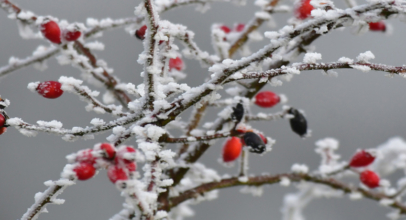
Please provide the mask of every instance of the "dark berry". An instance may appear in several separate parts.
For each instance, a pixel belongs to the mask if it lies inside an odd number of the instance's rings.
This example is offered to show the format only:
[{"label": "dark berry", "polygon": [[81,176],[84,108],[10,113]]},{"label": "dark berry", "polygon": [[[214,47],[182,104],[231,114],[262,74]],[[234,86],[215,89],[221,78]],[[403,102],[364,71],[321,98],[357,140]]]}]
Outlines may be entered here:
[{"label": "dark berry", "polygon": [[288,110],[288,113],[293,115],[294,117],[290,119],[290,124],[292,131],[293,131],[297,134],[302,137],[306,135],[307,131],[307,122],[305,118],[297,109],[293,108],[292,108]]},{"label": "dark berry", "polygon": [[237,122],[237,123],[241,122],[242,119],[244,115],[244,108],[242,104],[240,103],[238,103],[235,108],[234,106],[232,109],[233,109],[233,114],[232,112],[231,118]]},{"label": "dark berry", "polygon": [[256,134],[257,133],[250,132],[246,132],[243,137],[242,139],[245,146],[251,147],[250,148],[249,152],[261,154],[262,153],[266,150],[266,147],[264,142],[261,137]]}]

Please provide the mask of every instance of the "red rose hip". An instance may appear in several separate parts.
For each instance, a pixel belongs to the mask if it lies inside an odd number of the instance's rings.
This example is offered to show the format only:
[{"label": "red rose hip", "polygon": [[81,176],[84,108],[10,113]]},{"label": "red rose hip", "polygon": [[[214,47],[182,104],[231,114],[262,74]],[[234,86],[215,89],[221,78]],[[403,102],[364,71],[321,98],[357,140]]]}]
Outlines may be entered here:
[{"label": "red rose hip", "polygon": [[236,137],[231,137],[231,138],[227,140],[223,148],[223,161],[226,162],[231,162],[237,159],[241,153],[242,149],[242,144],[240,138]]},{"label": "red rose hip", "polygon": [[137,30],[136,29],[135,35],[138,39],[143,40],[145,39],[145,35],[147,27],[148,26],[144,25],[142,27]]},{"label": "red rose hip", "polygon": [[73,29],[75,30],[65,30],[63,34],[63,38],[67,41],[75,41],[80,38],[81,34],[80,30],[77,28]]},{"label": "red rose hip", "polygon": [[184,64],[182,59],[179,57],[175,57],[177,58],[171,58],[169,61],[169,71],[173,70],[171,69],[175,69],[179,71],[180,71],[184,68]]},{"label": "red rose hip", "polygon": [[299,19],[303,20],[307,18],[311,15],[311,12],[314,8],[310,3],[311,0],[301,0],[299,5],[295,10],[295,15],[297,19]]},{"label": "red rose hip", "polygon": [[102,156],[105,158],[110,160],[114,158],[116,154],[116,150],[115,149],[111,144],[107,143],[102,143],[100,146],[100,150],[102,150],[104,155]]},{"label": "red rose hip", "polygon": [[280,102],[280,97],[276,94],[270,91],[262,91],[255,96],[255,104],[261,107],[265,108],[269,108],[274,106]]},{"label": "red rose hip", "polygon": [[77,164],[73,170],[75,172],[78,179],[79,180],[85,180],[89,179],[95,175],[96,171],[96,170],[92,164],[83,162],[78,164]]},{"label": "red rose hip", "polygon": [[45,38],[52,42],[53,43],[60,44],[61,42],[61,31],[58,24],[54,21],[47,19],[41,24],[40,29]]},{"label": "red rose hip", "polygon": [[7,128],[6,127],[2,127],[1,129],[0,127],[0,135],[1,135],[6,132]]},{"label": "red rose hip", "polygon": [[356,152],[356,153],[352,158],[349,164],[352,167],[362,167],[370,165],[375,159],[375,155],[373,155],[369,152],[364,150],[363,150]]},{"label": "red rose hip", "polygon": [[380,31],[385,32],[386,30],[386,26],[384,22],[380,21],[378,22],[373,22],[369,23],[369,29],[372,31]]},{"label": "red rose hip", "polygon": [[0,128],[4,127],[6,119],[5,120],[4,114],[3,116],[0,112]]},{"label": "red rose hip", "polygon": [[62,84],[56,81],[44,81],[46,82],[39,83],[36,89],[37,92],[41,95],[46,98],[53,99],[60,97],[63,93],[63,91],[61,88]]},{"label": "red rose hip", "polygon": [[238,26],[235,27],[235,29],[237,32],[242,32],[244,30],[245,26],[245,24],[240,23],[236,25]]},{"label": "red rose hip", "polygon": [[231,32],[231,29],[228,27],[224,25],[223,24],[220,28],[223,32],[227,34]]},{"label": "red rose hip", "polygon": [[115,183],[120,180],[128,180],[128,176],[124,169],[118,166],[117,166],[111,165],[113,166],[109,166],[107,172],[108,177],[112,183]]},{"label": "red rose hip", "polygon": [[370,188],[375,188],[379,186],[380,179],[378,175],[373,171],[369,170],[364,170],[360,175],[360,180],[362,183]]}]

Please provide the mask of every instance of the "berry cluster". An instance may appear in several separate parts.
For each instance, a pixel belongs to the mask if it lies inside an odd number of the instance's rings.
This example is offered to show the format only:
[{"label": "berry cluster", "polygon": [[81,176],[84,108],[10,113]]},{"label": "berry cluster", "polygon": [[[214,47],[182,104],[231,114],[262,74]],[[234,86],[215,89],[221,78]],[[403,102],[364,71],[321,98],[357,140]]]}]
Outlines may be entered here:
[{"label": "berry cluster", "polygon": [[57,22],[54,21],[47,18],[41,23],[40,28],[41,32],[45,38],[52,42],[53,43],[57,44],[61,44],[62,40],[67,41],[75,41],[79,39],[81,35],[81,31],[80,31],[79,27],[76,26],[72,29],[61,30]]},{"label": "berry cluster", "polygon": [[[373,151],[361,150],[360,150],[356,152],[356,153],[352,158],[349,164],[350,167],[355,168],[360,168],[365,167],[371,164],[372,164],[376,157],[375,153]],[[375,188],[379,186],[380,178],[376,172],[372,171],[373,170],[366,169],[360,173],[360,180],[362,183],[370,188]]]},{"label": "berry cluster", "polygon": [[67,156],[68,161],[74,165],[72,170],[78,180],[86,180],[92,178],[95,174],[97,169],[103,168],[107,169],[107,173],[108,177],[112,183],[116,183],[118,181],[123,181],[127,180],[133,176],[136,170],[135,155],[136,151],[133,147],[127,146],[122,146],[117,149],[108,143],[104,143],[100,144],[96,144],[93,149],[87,149],[81,150],[76,153],[71,154]]}]

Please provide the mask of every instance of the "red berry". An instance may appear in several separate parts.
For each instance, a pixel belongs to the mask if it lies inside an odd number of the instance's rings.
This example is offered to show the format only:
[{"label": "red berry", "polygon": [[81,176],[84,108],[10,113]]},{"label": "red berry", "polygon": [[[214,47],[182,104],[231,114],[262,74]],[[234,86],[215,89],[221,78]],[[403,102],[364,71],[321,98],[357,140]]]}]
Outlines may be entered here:
[{"label": "red berry", "polygon": [[1,129],[0,127],[0,135],[6,132],[7,128],[6,127],[2,127]]},{"label": "red berry", "polygon": [[61,43],[61,31],[58,24],[55,21],[49,20],[48,19],[42,23],[40,29],[45,38],[54,43],[59,44]]},{"label": "red berry", "polygon": [[244,30],[245,26],[245,24],[240,23],[236,25],[238,26],[235,27],[235,29],[237,32],[242,32]]},{"label": "red berry", "polygon": [[378,22],[373,22],[369,23],[369,29],[372,31],[380,31],[385,32],[386,30],[386,26],[384,22],[380,21]]},{"label": "red berry", "polygon": [[362,167],[370,165],[375,159],[375,155],[370,155],[372,154],[364,150],[362,150],[357,152],[356,153],[352,158],[350,162],[350,166],[353,167]]},{"label": "red berry", "polygon": [[224,25],[223,24],[220,28],[221,30],[227,34],[231,32],[231,29],[228,27]]},{"label": "red berry", "polygon": [[147,27],[146,25],[145,25],[140,28],[141,29],[136,30],[135,35],[138,39],[142,40],[145,39],[145,35]]},{"label": "red berry", "polygon": [[240,138],[236,137],[231,137],[231,138],[227,140],[223,148],[223,161],[225,162],[229,162],[233,161],[237,159],[241,153],[242,149],[242,144]]},{"label": "red berry", "polygon": [[75,167],[73,170],[76,174],[79,180],[85,180],[89,179],[95,175],[96,171],[96,170],[92,164],[84,162],[82,162],[75,166]]},{"label": "red berry", "polygon": [[120,180],[128,180],[128,176],[124,169],[118,166],[112,165],[113,166],[109,166],[107,172],[108,177],[112,183],[115,183]]},{"label": "red berry", "polygon": [[81,35],[81,34],[80,30],[76,29],[77,30],[69,31],[65,31],[63,34],[63,38],[67,41],[76,41]]},{"label": "red berry", "polygon": [[307,18],[311,15],[311,12],[314,8],[310,3],[311,0],[301,0],[299,7],[298,6],[295,10],[295,14],[296,18],[303,20]]},{"label": "red berry", "polygon": [[127,168],[129,172],[135,172],[136,170],[136,163],[134,162],[129,162],[131,163],[127,163],[125,166],[126,170]]},{"label": "red berry", "polygon": [[258,134],[265,144],[267,144],[267,139],[263,134],[259,133]]},{"label": "red berry", "polygon": [[60,97],[63,93],[63,89],[62,91],[61,88],[62,84],[56,81],[44,81],[46,82],[39,83],[36,89],[39,94],[46,98],[52,99]]},{"label": "red berry", "polygon": [[179,71],[180,71],[184,68],[184,64],[182,59],[180,57],[173,58],[172,57],[169,61],[169,71],[170,71],[174,68]]},{"label": "red berry", "polygon": [[0,113],[0,127],[1,129],[4,125],[6,120],[4,116]]},{"label": "red berry", "polygon": [[107,159],[111,159],[110,160],[114,158],[116,154],[116,150],[111,144],[107,143],[102,143],[100,146],[100,151],[101,149],[104,153],[104,156],[103,157]]},{"label": "red berry", "polygon": [[255,97],[255,104],[261,107],[265,108],[269,108],[274,106],[280,102],[280,97],[276,94],[270,91],[265,91],[258,93]]},{"label": "red berry", "polygon": [[85,150],[81,150],[76,154],[76,158],[75,161],[78,162],[85,162],[90,164],[94,164],[96,160],[96,158],[92,155],[93,149],[83,149]]},{"label": "red berry", "polygon": [[121,161],[125,164],[131,163],[134,162],[135,158],[135,154],[136,150],[132,147],[128,146],[122,146],[117,150],[117,154],[115,158],[115,164],[119,164],[122,165]]},{"label": "red berry", "polygon": [[369,170],[364,170],[360,175],[360,181],[364,184],[370,188],[375,188],[379,186],[380,179],[378,175],[373,171]]}]

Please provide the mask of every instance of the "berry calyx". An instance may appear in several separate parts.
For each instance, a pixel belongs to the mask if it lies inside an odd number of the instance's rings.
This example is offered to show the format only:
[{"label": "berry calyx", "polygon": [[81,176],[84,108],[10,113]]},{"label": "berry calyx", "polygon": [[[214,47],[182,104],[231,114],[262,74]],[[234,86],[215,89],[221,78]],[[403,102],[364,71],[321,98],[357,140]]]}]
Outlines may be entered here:
[{"label": "berry calyx", "polygon": [[227,140],[223,148],[223,154],[222,152],[223,161],[226,162],[231,162],[237,159],[241,153],[242,149],[242,144],[240,138],[236,137],[231,137],[231,138]]},{"label": "berry calyx", "polygon": [[266,147],[264,142],[261,138],[260,136],[253,132],[246,132],[242,138],[243,144],[250,148],[249,152],[261,154],[262,153],[266,150]]},{"label": "berry calyx", "polygon": [[386,24],[382,21],[378,21],[380,22],[373,22],[369,23],[369,29],[372,31],[380,31],[385,32],[386,30]]},{"label": "berry calyx", "polygon": [[269,108],[274,106],[280,102],[280,97],[276,94],[270,91],[262,91],[255,96],[255,104],[261,107],[265,108]]},{"label": "berry calyx", "polygon": [[290,119],[290,124],[292,131],[293,131],[300,136],[303,137],[307,134],[307,122],[305,118],[298,110],[294,108],[290,108],[288,111],[288,113],[293,115],[294,117]]},{"label": "berry calyx", "polygon": [[63,36],[64,40],[69,41],[76,41],[81,35],[81,30],[80,32],[79,28],[75,28],[74,30],[66,30],[63,32]]},{"label": "berry calyx", "polygon": [[36,89],[37,92],[41,95],[46,98],[53,99],[60,97],[63,93],[63,91],[61,88],[62,84],[56,81],[47,81],[39,83]]},{"label": "berry calyx", "polygon": [[175,57],[177,58],[171,58],[169,61],[169,71],[173,70],[171,69],[177,69],[175,70],[182,71],[180,70],[184,69],[184,65],[183,60],[179,57]]},{"label": "berry calyx", "polygon": [[77,164],[73,170],[75,172],[78,179],[79,180],[85,180],[89,179],[95,175],[96,171],[96,170],[92,164],[84,162],[80,162],[82,163]]},{"label": "berry calyx", "polygon": [[124,169],[118,166],[112,165],[113,166],[109,166],[107,172],[108,177],[112,183],[115,183],[120,180],[122,181],[124,180],[128,180],[128,176]]},{"label": "berry calyx", "polygon": [[356,152],[356,153],[352,158],[349,164],[352,167],[362,167],[370,165],[375,159],[375,155],[373,155],[369,152],[364,150],[363,150]]},{"label": "berry calyx", "polygon": [[0,113],[0,128],[4,127],[5,123],[6,120],[4,116]]},{"label": "berry calyx", "polygon": [[41,24],[40,29],[45,38],[52,42],[53,43],[60,44],[61,42],[61,31],[58,24],[54,21],[47,19]]},{"label": "berry calyx", "polygon": [[231,32],[231,29],[228,27],[224,25],[223,24],[220,28],[223,32],[227,34]]},{"label": "berry calyx", "polygon": [[303,20],[307,18],[311,15],[311,12],[314,8],[310,3],[311,0],[301,0],[300,4],[295,10],[295,15],[297,19],[299,19]]},{"label": "berry calyx", "polygon": [[116,154],[116,150],[111,144],[107,143],[102,143],[99,148],[103,151],[103,157],[106,159],[110,160],[114,158]]},{"label": "berry calyx", "polygon": [[362,183],[370,188],[375,188],[379,186],[380,179],[378,175],[373,171],[369,170],[364,170],[360,175],[360,180]]},{"label": "berry calyx", "polygon": [[0,135],[6,132],[7,128],[6,127],[2,127],[1,129],[0,127]]},{"label": "berry calyx", "polygon": [[136,29],[135,35],[138,39],[143,40],[145,39],[145,35],[147,27],[148,26],[144,25],[142,27],[137,30]]},{"label": "berry calyx", "polygon": [[240,32],[242,32],[244,30],[245,26],[245,24],[240,23],[236,25],[235,30],[235,31]]}]

